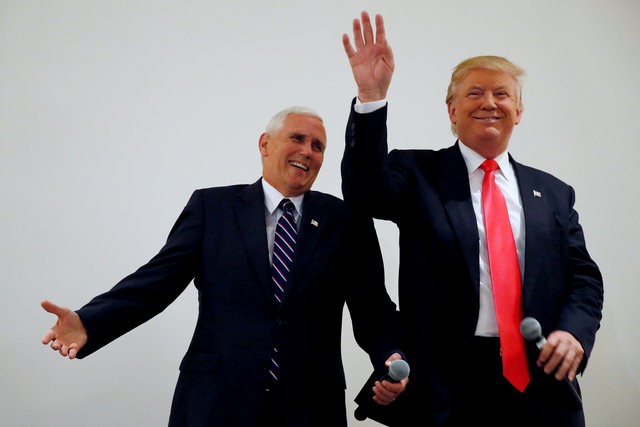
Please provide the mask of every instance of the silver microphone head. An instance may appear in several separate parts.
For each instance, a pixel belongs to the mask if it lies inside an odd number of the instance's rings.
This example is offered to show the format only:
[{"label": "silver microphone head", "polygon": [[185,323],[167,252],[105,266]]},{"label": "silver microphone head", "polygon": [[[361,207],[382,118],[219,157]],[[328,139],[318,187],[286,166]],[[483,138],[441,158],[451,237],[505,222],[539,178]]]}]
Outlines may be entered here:
[{"label": "silver microphone head", "polygon": [[520,328],[521,333],[525,339],[530,340],[535,340],[541,337],[542,333],[540,323],[534,318],[530,317],[526,317],[521,321]]},{"label": "silver microphone head", "polygon": [[389,368],[389,377],[395,381],[400,381],[409,376],[410,370],[409,364],[405,361],[401,359],[391,361]]}]

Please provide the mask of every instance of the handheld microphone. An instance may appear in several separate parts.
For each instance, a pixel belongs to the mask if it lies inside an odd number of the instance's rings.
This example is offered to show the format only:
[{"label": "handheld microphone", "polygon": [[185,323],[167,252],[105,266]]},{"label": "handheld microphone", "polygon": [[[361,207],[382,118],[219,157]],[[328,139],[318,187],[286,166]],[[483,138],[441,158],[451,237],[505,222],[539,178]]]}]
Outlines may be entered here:
[{"label": "handheld microphone", "polygon": [[[542,334],[541,325],[534,317],[526,317],[521,321],[520,328],[521,333],[526,340],[530,341],[534,341],[538,349],[541,351],[546,344],[546,339]],[[570,402],[572,405],[578,408],[582,407],[582,401],[580,396],[567,377],[565,376],[563,380],[564,388],[568,391]]]},{"label": "handheld microphone", "polygon": [[526,317],[521,321],[520,328],[521,333],[525,339],[531,341],[535,341],[537,347],[540,351],[546,343],[546,338],[542,335],[541,326],[535,318],[531,317]]},{"label": "handheld microphone", "polygon": [[[369,409],[370,405],[377,405],[373,399],[374,393],[371,388],[375,382],[376,372],[374,372],[358,395],[355,401],[361,401],[360,405],[354,412],[355,418],[359,421],[365,420],[368,416]],[[385,380],[394,383],[400,382],[401,381],[409,376],[410,370],[409,364],[405,360],[400,359],[391,361],[388,372],[383,375],[379,380],[381,382]],[[367,396],[362,396],[364,392]]]}]

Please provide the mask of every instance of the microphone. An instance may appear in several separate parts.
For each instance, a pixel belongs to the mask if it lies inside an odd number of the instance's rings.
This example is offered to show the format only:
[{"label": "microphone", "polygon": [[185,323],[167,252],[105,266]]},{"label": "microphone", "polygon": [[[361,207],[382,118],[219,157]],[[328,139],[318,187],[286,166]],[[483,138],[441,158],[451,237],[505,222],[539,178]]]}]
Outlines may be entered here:
[{"label": "microphone", "polygon": [[[541,351],[546,344],[546,339],[542,334],[541,325],[534,317],[525,317],[521,322],[520,327],[520,331],[524,338],[529,341],[534,341],[538,349]],[[564,387],[568,392],[570,401],[572,405],[578,408],[582,407],[582,401],[580,396],[567,377],[565,376],[563,380]]]},{"label": "microphone", "polygon": [[540,351],[546,343],[546,338],[542,335],[541,326],[535,318],[531,317],[526,317],[521,321],[520,328],[521,333],[526,340],[531,341],[535,341],[537,347]]},{"label": "microphone", "polygon": [[[369,415],[369,411],[372,405],[378,406],[373,399],[374,393],[372,389],[371,389],[375,383],[376,376],[376,372],[374,372],[356,398],[356,402],[360,402],[360,406],[354,411],[355,418],[359,421],[365,420]],[[405,360],[399,359],[391,362],[387,373],[386,373],[378,380],[381,382],[385,380],[392,383],[396,383],[401,381],[409,376],[410,370],[409,364]]]}]

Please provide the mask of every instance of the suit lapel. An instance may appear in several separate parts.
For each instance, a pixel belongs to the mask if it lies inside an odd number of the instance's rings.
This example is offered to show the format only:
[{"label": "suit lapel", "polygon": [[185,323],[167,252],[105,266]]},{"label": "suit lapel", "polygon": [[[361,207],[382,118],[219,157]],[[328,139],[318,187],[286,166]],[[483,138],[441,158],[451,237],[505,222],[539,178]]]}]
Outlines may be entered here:
[{"label": "suit lapel", "polygon": [[442,161],[438,164],[439,191],[441,195],[442,201],[460,245],[463,255],[477,294],[479,293],[479,265],[478,261],[479,253],[479,239],[476,221],[470,194],[468,171],[457,144],[442,151]]},{"label": "suit lapel", "polygon": [[244,188],[238,195],[235,206],[235,217],[237,220],[241,238],[245,246],[248,256],[251,260],[256,270],[259,283],[265,292],[267,298],[273,303],[273,286],[270,279],[270,266],[266,235],[265,210],[264,195],[262,187],[261,180]]},{"label": "suit lapel", "polygon": [[539,236],[545,234],[544,229],[545,227],[541,213],[547,211],[544,207],[544,193],[541,188],[536,182],[535,177],[530,173],[528,169],[519,164],[510,155],[510,160],[513,166],[518,182],[518,185],[522,202],[525,221],[525,254],[523,288],[523,293],[525,304],[529,299],[533,291],[535,282],[540,271],[539,262],[543,258],[540,253],[540,249],[536,243],[536,239],[530,238],[530,236]]},{"label": "suit lapel", "polygon": [[292,269],[289,275],[287,289],[284,295],[283,305],[291,294],[299,291],[306,281],[299,279],[310,270],[306,267],[313,262],[313,256],[317,248],[320,238],[323,234],[329,222],[329,210],[324,207],[325,203],[321,197],[314,192],[309,191],[305,196],[304,201],[303,214],[300,222],[296,247]]}]

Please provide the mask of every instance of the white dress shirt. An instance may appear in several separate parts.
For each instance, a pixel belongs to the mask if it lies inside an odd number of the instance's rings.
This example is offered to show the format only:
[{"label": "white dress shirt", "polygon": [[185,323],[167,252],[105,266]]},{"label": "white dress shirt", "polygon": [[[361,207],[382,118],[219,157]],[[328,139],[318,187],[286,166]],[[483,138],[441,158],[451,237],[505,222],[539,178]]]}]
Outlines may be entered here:
[{"label": "white dress shirt", "polygon": [[296,209],[293,213],[297,226],[299,227],[302,211],[302,206],[304,195],[292,197],[285,197],[271,185],[263,179],[261,179],[264,195],[266,229],[270,263],[272,258],[275,233],[275,229],[278,221],[283,212],[277,208],[283,198],[286,198],[292,201]]},{"label": "white dress shirt", "polygon": [[[478,321],[476,328],[476,335],[483,336],[499,336],[496,317],[489,269],[486,236],[481,203],[481,191],[484,171],[479,167],[486,159],[465,145],[461,140],[459,146],[468,171],[471,195],[479,237],[480,299],[480,309]],[[500,168],[495,173],[495,181],[502,192],[506,202],[517,251],[522,280],[524,268],[525,232],[524,215],[517,180],[506,151],[494,158]]]}]

